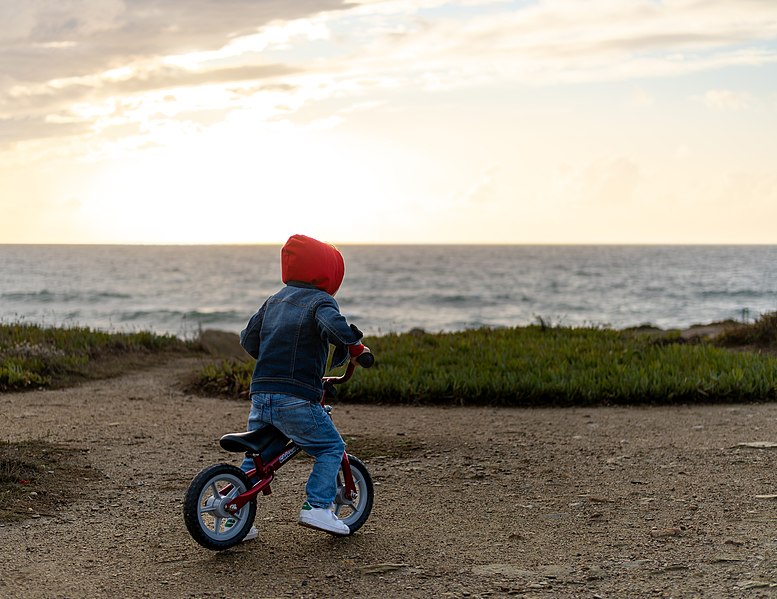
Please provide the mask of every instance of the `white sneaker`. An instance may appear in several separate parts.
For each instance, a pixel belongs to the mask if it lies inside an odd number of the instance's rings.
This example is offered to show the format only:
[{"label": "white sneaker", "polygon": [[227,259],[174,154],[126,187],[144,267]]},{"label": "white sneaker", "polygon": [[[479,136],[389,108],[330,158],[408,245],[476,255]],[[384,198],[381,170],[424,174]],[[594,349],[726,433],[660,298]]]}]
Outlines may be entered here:
[{"label": "white sneaker", "polygon": [[258,536],[258,531],[256,527],[254,526],[253,525],[247,534],[242,540],[242,542],[253,540],[257,538]]},{"label": "white sneaker", "polygon": [[[252,526],[250,530],[242,540],[241,542],[249,541],[256,539],[258,535],[258,531],[256,527]],[[231,518],[225,521],[225,529],[231,528],[237,521]]]},{"label": "white sneaker", "polygon": [[332,510],[328,508],[314,508],[306,501],[303,505],[299,515],[298,524],[311,528],[324,531],[339,536],[346,536],[350,534],[350,530],[346,524],[339,520]]}]

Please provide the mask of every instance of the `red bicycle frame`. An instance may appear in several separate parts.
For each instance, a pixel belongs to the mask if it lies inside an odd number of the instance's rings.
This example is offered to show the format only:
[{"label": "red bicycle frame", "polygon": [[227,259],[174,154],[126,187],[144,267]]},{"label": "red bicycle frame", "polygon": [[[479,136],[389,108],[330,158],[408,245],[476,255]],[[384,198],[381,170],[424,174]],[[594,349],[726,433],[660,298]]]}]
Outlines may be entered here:
[{"label": "red bicycle frame", "polygon": [[[251,488],[237,496],[225,507],[226,511],[236,515],[247,503],[255,499],[258,494],[270,495],[272,491],[270,485],[274,478],[274,473],[303,449],[291,442],[265,464],[260,454],[251,454],[255,468],[246,473],[250,480],[259,476],[259,479]],[[353,362],[349,362],[344,374],[338,377],[327,377],[323,378],[324,390],[321,400],[321,405],[331,417],[331,408],[325,405],[326,398],[333,396],[333,386],[347,382],[353,376],[356,366]],[[352,474],[347,452],[344,451],[341,464],[344,480],[344,499],[351,502],[358,497]],[[226,495],[231,491],[232,487],[228,485],[220,491],[220,495]]]}]

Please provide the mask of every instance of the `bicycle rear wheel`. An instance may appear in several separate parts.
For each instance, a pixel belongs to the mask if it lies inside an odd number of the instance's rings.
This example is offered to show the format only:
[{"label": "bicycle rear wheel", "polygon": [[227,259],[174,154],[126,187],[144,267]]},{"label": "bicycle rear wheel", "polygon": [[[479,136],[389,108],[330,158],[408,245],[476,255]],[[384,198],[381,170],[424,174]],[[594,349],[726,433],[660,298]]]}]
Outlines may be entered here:
[{"label": "bicycle rear wheel", "polygon": [[227,549],[241,542],[249,531],[254,521],[257,507],[255,501],[250,501],[234,515],[224,509],[234,498],[250,488],[251,484],[244,472],[237,467],[227,464],[216,464],[201,471],[193,480],[186,493],[183,509],[184,520],[189,533],[196,542],[208,549],[218,551]]}]

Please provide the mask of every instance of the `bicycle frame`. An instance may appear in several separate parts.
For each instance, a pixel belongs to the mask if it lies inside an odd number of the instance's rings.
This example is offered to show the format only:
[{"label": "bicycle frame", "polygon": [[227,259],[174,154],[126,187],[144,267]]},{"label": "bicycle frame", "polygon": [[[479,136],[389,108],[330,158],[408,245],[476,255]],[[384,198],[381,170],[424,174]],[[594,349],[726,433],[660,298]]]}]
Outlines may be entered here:
[{"label": "bicycle frame", "polygon": [[[253,454],[249,456],[253,459],[255,468],[246,473],[250,480],[259,476],[259,480],[249,489],[234,498],[224,509],[232,514],[236,514],[249,502],[255,499],[259,493],[269,496],[272,492],[270,485],[274,478],[275,472],[300,452],[301,448],[292,442],[265,464],[259,454]],[[331,408],[325,405],[326,399],[334,395],[333,386],[347,382],[353,374],[356,366],[350,361],[345,372],[341,377],[324,377],[324,392],[321,399],[321,404],[331,417]],[[347,501],[353,501],[357,496],[357,492],[354,482],[346,450],[343,455],[341,464],[345,486],[344,497]],[[226,495],[233,489],[229,485],[220,491],[221,495]]]}]

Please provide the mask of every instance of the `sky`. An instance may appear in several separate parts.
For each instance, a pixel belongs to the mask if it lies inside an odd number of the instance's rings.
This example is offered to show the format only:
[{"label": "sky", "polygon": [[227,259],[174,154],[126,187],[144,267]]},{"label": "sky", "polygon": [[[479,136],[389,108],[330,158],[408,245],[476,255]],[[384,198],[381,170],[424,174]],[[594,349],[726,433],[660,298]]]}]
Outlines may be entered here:
[{"label": "sky", "polygon": [[346,0],[0,0],[0,243],[278,243],[297,232],[339,243],[502,243],[506,244],[615,243],[777,243],[777,2],[770,0]]}]

